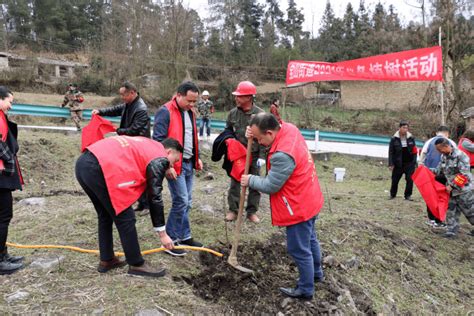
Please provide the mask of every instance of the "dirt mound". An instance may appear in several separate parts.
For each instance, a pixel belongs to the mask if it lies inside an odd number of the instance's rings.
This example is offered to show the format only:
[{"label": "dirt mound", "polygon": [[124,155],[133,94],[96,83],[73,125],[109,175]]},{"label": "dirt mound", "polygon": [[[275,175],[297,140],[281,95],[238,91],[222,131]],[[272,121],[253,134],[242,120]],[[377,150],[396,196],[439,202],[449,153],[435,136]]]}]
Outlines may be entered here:
[{"label": "dirt mound", "polygon": [[238,271],[227,264],[228,246],[217,249],[225,254],[224,259],[219,258],[205,254],[201,254],[200,261],[203,267],[202,273],[192,277],[182,277],[185,281],[193,286],[195,294],[203,298],[226,306],[226,312],[259,314],[264,313],[276,314],[281,313],[286,315],[293,314],[341,314],[346,312],[370,314],[375,314],[372,301],[362,288],[351,283],[334,268],[325,267],[326,280],[316,285],[315,297],[312,301],[304,302],[284,297],[278,292],[278,287],[294,287],[298,274],[296,266],[286,252],[285,238],[282,232],[274,235],[265,243],[250,242],[240,247],[238,254],[239,263],[254,270],[255,274],[246,274]]}]

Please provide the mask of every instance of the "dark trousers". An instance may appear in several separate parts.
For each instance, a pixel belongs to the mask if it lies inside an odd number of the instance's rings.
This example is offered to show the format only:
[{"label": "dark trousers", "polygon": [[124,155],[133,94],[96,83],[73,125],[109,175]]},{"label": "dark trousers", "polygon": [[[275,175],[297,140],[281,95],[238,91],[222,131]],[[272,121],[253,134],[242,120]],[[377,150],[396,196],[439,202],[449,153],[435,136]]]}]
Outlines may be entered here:
[{"label": "dark trousers", "polygon": [[[241,183],[232,178],[231,179],[230,187],[228,193],[228,202],[229,210],[237,214],[239,208],[241,188],[240,184]],[[260,198],[261,196],[260,192],[251,188],[248,188],[248,192],[246,210],[247,215],[255,214],[258,211]],[[256,165],[256,158],[250,167],[249,174],[258,175],[258,169]]]},{"label": "dark trousers", "polygon": [[136,221],[133,209],[129,207],[117,216],[112,206],[104,178],[104,176],[97,159],[94,155],[87,151],[79,157],[76,163],[76,177],[81,186],[92,201],[98,216],[98,233],[99,239],[100,259],[103,261],[111,260],[114,256],[112,227],[114,223],[119,233],[122,246],[128,264],[138,266],[143,264],[144,260],[141,254],[135,224]]},{"label": "dark trousers", "polygon": [[402,167],[394,167],[392,174],[392,179],[390,193],[391,196],[394,197],[397,195],[398,187],[399,182],[404,173],[405,175],[406,184],[405,188],[404,197],[407,198],[412,195],[413,187],[413,183],[412,176],[415,170],[415,164],[410,164],[406,165],[402,165]]},{"label": "dark trousers", "polygon": [[442,221],[441,221],[433,215],[428,206],[427,207],[427,211],[428,219],[432,221],[434,221],[439,224],[440,223],[442,223]]},{"label": "dark trousers", "polygon": [[8,232],[9,224],[13,216],[12,190],[8,189],[3,189],[3,187],[0,191],[0,252],[3,252],[6,248],[6,244]]},{"label": "dark trousers", "polygon": [[[437,223],[443,223],[439,219],[434,216],[428,206],[427,207],[427,212],[429,220],[435,221]],[[444,185],[446,184],[447,180],[445,176],[443,175],[437,175],[435,178],[436,181]]]}]

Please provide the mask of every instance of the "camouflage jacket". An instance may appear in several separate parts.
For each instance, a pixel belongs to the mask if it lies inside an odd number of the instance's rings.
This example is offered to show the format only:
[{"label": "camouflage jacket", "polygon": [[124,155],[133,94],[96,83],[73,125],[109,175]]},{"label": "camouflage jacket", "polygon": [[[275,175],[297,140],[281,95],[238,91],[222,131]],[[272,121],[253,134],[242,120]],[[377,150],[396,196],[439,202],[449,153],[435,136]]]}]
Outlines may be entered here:
[{"label": "camouflage jacket", "polygon": [[205,100],[201,99],[198,103],[197,108],[199,113],[202,118],[210,118],[213,111],[213,102],[209,100]]},{"label": "camouflage jacket", "polygon": [[[462,194],[471,190],[474,188],[473,183],[472,175],[470,171],[470,164],[469,157],[464,153],[457,148],[453,148],[453,151],[449,155],[443,154],[441,156],[441,160],[437,167],[433,171],[438,175],[444,175],[447,179],[446,185],[452,186],[452,195],[456,196]],[[468,182],[463,185],[458,185],[459,183],[458,179],[455,178],[460,176],[464,176],[462,177]]]},{"label": "camouflage jacket", "polygon": [[[237,140],[247,147],[247,140],[245,136],[246,128],[249,124],[252,115],[257,113],[264,112],[262,109],[254,105],[253,105],[251,110],[247,112],[244,112],[240,109],[236,107],[231,110],[228,115],[226,122],[226,129],[234,133]],[[254,141],[252,148],[253,160],[260,158],[265,159],[265,148]]]},{"label": "camouflage jacket", "polygon": [[82,107],[81,102],[78,101],[80,97],[83,98],[83,97],[82,93],[78,90],[74,90],[76,91],[69,91],[65,94],[63,103],[62,103],[61,107],[65,107],[66,106],[70,107],[70,110],[74,111],[78,111],[82,110]]}]

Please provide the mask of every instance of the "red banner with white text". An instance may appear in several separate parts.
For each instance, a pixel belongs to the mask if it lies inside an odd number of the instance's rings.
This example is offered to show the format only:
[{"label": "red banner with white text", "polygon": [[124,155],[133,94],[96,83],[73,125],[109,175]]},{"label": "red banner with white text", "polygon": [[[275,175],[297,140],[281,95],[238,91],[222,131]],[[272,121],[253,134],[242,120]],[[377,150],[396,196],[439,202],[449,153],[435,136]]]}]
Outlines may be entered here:
[{"label": "red banner with white text", "polygon": [[435,47],[425,48],[405,51],[333,63],[323,62],[301,61],[289,61],[287,70],[286,83],[287,86],[300,83],[319,81],[365,80],[384,81],[442,81],[442,53],[440,45]]}]

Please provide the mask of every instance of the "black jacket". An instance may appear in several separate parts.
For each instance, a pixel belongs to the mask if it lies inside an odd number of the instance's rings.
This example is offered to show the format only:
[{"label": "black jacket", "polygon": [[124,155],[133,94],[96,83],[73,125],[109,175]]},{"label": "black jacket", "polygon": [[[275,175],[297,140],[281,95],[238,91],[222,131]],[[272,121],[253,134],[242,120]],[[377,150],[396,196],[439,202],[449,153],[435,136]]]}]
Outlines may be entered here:
[{"label": "black jacket", "polygon": [[19,167],[18,161],[16,156],[19,149],[17,141],[18,129],[16,124],[8,120],[7,117],[8,131],[7,138],[5,142],[0,141],[0,158],[4,163],[5,168],[4,172],[0,172],[0,188],[13,190],[22,189],[21,180],[21,171]]},{"label": "black jacket", "polygon": [[150,119],[147,112],[147,106],[142,99],[138,95],[136,99],[129,104],[122,104],[107,108],[99,110],[99,115],[104,116],[121,116],[120,126],[117,130],[117,134],[121,135],[134,136],[139,136],[150,137]]},{"label": "black jacket", "polygon": [[165,225],[164,206],[162,198],[163,181],[165,177],[165,173],[168,168],[169,170],[169,162],[167,158],[156,158],[149,163],[146,170],[147,188],[147,197],[149,205],[151,219],[154,227],[160,227]]},{"label": "black jacket", "polygon": [[222,166],[223,170],[224,169],[230,178],[231,175],[232,167],[233,166],[232,162],[228,159],[227,154],[227,146],[225,140],[231,138],[236,139],[235,135],[232,131],[228,130],[224,130],[221,134],[219,134],[213,143],[212,153],[211,160],[215,162],[219,161],[224,155],[224,160]]},{"label": "black jacket", "polygon": [[403,150],[400,138],[398,132],[390,139],[389,150],[389,155],[388,159],[389,163],[389,166],[393,166],[397,168],[401,168],[404,165],[416,164],[417,154],[414,150],[416,146],[414,137],[409,133],[407,135],[407,153],[410,159],[406,162],[403,162]]}]

